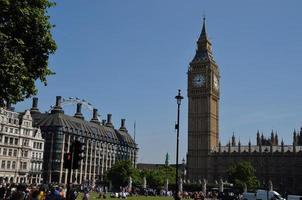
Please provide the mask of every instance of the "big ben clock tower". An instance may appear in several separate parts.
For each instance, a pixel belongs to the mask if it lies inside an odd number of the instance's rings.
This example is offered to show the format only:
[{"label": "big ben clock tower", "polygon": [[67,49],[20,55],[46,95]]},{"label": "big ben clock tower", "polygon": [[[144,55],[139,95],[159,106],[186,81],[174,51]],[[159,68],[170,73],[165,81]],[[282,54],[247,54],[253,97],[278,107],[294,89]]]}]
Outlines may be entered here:
[{"label": "big ben clock tower", "polygon": [[211,150],[218,145],[219,134],[219,82],[220,78],[218,65],[216,63],[213,58],[211,44],[207,36],[205,24],[205,19],[204,17],[202,31],[197,42],[197,47],[195,56],[191,62],[188,71],[188,92],[187,90],[188,98],[188,151],[187,158],[188,178],[191,180],[200,180],[208,178],[209,160],[209,155]]}]

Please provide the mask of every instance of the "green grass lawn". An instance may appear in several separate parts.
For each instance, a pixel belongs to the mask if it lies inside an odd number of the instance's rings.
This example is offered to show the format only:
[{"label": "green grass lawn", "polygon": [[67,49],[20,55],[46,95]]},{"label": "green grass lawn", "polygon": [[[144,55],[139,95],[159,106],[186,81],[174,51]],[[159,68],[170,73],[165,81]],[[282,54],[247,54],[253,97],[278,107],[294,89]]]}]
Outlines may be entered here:
[{"label": "green grass lawn", "polygon": [[[127,197],[128,200],[171,200],[174,198],[170,197],[159,197],[147,196],[149,197],[141,196],[138,196],[134,197]],[[90,192],[89,195],[90,193],[90,197],[89,199],[91,200],[98,199],[98,194],[94,192]],[[77,199],[78,200],[82,200],[83,194],[84,193],[80,193],[80,194]],[[108,194],[106,199],[113,199],[118,200],[118,198],[110,198]]]}]

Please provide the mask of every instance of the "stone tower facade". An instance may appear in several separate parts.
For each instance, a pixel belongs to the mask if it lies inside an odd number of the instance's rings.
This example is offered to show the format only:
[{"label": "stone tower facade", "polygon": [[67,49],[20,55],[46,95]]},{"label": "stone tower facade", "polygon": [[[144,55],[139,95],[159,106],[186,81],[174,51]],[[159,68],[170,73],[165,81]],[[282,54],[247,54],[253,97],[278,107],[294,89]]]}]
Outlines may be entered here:
[{"label": "stone tower facade", "polygon": [[208,156],[212,149],[218,146],[219,134],[219,89],[219,79],[220,81],[219,69],[213,57],[211,43],[207,36],[205,24],[205,18],[203,24],[202,31],[197,42],[197,47],[195,56],[189,65],[188,74],[188,149],[187,160],[188,174],[188,178],[192,180],[207,178],[207,172],[209,167]]}]

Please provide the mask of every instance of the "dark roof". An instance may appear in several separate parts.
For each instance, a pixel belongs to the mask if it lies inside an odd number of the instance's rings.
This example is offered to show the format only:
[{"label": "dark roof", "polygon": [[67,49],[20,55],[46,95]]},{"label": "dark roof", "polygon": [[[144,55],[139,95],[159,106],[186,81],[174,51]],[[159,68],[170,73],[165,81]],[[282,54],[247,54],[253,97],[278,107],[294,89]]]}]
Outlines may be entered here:
[{"label": "dark roof", "polygon": [[34,121],[34,125],[40,127],[42,131],[48,130],[52,128],[60,128],[64,132],[70,133],[72,134],[79,135],[82,137],[90,138],[107,142],[111,143],[124,145],[136,148],[136,144],[132,138],[127,132],[108,127],[91,122],[78,118],[61,113],[34,113],[32,114]]}]

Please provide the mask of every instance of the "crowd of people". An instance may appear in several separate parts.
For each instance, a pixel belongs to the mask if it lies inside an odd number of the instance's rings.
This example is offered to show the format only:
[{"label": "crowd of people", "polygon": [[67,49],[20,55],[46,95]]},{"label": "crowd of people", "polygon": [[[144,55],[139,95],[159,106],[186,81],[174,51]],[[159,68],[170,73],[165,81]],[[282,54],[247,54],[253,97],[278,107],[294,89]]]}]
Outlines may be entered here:
[{"label": "crowd of people", "polygon": [[[65,200],[67,193],[67,188],[63,185],[38,185],[12,184],[0,184],[0,200]],[[70,189],[69,194],[70,200],[76,200],[80,192],[84,192],[81,196],[81,200],[90,200],[89,195],[90,191],[98,192],[97,199],[106,199],[107,195],[114,198],[121,198],[125,199],[129,196],[136,196],[140,195],[147,196],[174,196],[172,191],[149,189],[142,189],[134,188],[130,191],[126,188],[121,188],[119,192],[114,192],[110,193],[107,187],[95,186],[96,187],[82,186],[77,186],[73,185]],[[208,191],[205,193],[200,191],[198,192],[187,192],[185,191],[179,194],[182,199],[205,200],[210,199],[239,200],[240,198],[240,194],[236,194],[230,191],[226,192],[219,192],[214,190],[212,191]]]},{"label": "crowd of people", "polygon": [[[66,197],[67,189],[62,184],[61,186],[57,185],[41,185],[39,186],[33,185],[17,184],[19,185],[13,184],[3,184],[1,185],[0,186],[0,200],[64,200]],[[77,188],[73,187],[72,187],[70,191],[70,200],[75,200],[77,197],[79,193]]]},{"label": "crowd of people", "polygon": [[200,191],[198,192],[183,192],[181,195],[183,200],[184,199],[202,200],[212,199],[216,199],[231,200],[237,200],[241,199],[241,195],[239,194],[235,194],[232,192],[227,192],[209,191],[205,193]]}]

